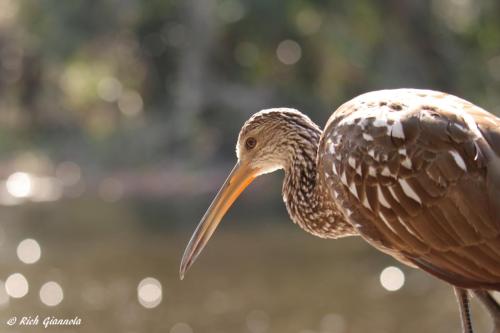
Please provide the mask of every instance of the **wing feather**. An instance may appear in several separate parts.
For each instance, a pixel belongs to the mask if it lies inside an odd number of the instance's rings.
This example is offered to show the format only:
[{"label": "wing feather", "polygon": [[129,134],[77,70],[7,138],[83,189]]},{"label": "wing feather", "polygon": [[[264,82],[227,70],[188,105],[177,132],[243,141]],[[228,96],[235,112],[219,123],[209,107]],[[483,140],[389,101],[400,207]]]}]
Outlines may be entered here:
[{"label": "wing feather", "polygon": [[[410,262],[455,285],[490,288],[500,290],[500,119],[464,100],[440,92],[405,89],[375,92],[363,95],[343,105],[333,114],[326,127],[320,145],[320,155],[327,153],[329,144],[337,156],[330,160],[340,172],[338,176],[330,174],[336,180],[331,187],[340,194],[341,207],[351,212],[349,220],[370,243],[404,262]],[[323,175],[333,168],[323,165]]]}]

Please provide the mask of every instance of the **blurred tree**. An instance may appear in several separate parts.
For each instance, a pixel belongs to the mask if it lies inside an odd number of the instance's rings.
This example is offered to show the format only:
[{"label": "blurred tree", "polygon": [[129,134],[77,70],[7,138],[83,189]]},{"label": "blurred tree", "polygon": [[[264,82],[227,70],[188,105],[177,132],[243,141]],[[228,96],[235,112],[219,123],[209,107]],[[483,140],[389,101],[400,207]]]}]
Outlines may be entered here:
[{"label": "blurred tree", "polygon": [[500,111],[500,23],[497,19],[500,3],[491,0],[473,1],[434,0],[427,3],[415,0],[395,1],[259,1],[226,0],[190,1],[80,1],[67,2],[37,1],[2,1],[0,11],[0,54],[2,79],[0,83],[0,133],[3,149],[10,150],[22,147],[46,150],[56,158],[64,157],[96,162],[102,168],[115,168],[125,165],[180,161],[184,163],[217,163],[215,156],[231,158],[233,142],[240,123],[259,108],[285,105],[299,108],[323,123],[336,106],[364,91],[394,87],[417,87],[444,90],[469,99],[494,112]]}]

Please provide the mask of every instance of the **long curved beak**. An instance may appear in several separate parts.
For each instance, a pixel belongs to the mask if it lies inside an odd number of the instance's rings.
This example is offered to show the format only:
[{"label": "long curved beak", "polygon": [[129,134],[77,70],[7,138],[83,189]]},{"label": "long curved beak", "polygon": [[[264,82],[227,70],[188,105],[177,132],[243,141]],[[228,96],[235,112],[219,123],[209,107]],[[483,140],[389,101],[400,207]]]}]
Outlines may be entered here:
[{"label": "long curved beak", "polygon": [[242,163],[238,162],[234,167],[230,174],[216,196],[197,227],[188,244],[183,255],[180,267],[180,279],[182,280],[186,272],[191,266],[197,258],[205,246],[217,227],[223,217],[232,204],[243,191],[257,176],[258,170],[253,169],[246,163]]}]

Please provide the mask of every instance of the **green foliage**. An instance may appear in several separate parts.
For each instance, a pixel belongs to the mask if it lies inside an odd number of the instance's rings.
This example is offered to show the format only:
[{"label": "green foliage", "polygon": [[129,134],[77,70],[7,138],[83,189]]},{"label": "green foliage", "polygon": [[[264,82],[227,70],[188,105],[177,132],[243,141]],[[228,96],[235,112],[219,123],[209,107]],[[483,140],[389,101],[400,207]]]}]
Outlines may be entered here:
[{"label": "green foliage", "polygon": [[[151,156],[160,156],[168,162],[180,158],[187,164],[215,160],[214,155],[232,159],[232,145],[241,122],[260,108],[285,105],[299,108],[322,124],[339,104],[364,91],[394,87],[417,87],[444,90],[473,101],[494,112],[500,112],[500,22],[497,17],[500,5],[497,1],[466,1],[436,0],[428,2],[412,1],[263,1],[220,0],[194,1],[39,1],[7,2],[1,19],[0,52],[2,79],[0,95],[2,148],[6,150],[20,148],[45,150],[56,157],[66,153],[65,144],[69,140],[76,145],[69,157],[81,160],[98,160],[103,167],[114,167],[117,160],[122,164],[152,163]],[[121,146],[132,142],[141,148],[123,154]]]}]

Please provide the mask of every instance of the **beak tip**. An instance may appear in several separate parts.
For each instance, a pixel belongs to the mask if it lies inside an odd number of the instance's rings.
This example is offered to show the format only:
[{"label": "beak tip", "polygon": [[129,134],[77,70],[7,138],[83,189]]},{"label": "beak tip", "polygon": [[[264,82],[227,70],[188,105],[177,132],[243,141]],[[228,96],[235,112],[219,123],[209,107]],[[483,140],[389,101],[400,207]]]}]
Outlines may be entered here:
[{"label": "beak tip", "polygon": [[181,281],[184,279],[185,271],[183,267],[181,266],[180,270],[179,271],[179,277]]},{"label": "beak tip", "polygon": [[182,260],[179,272],[179,277],[182,282],[183,278],[184,280],[185,274],[189,268],[189,262],[187,261],[183,258],[183,260]]}]

